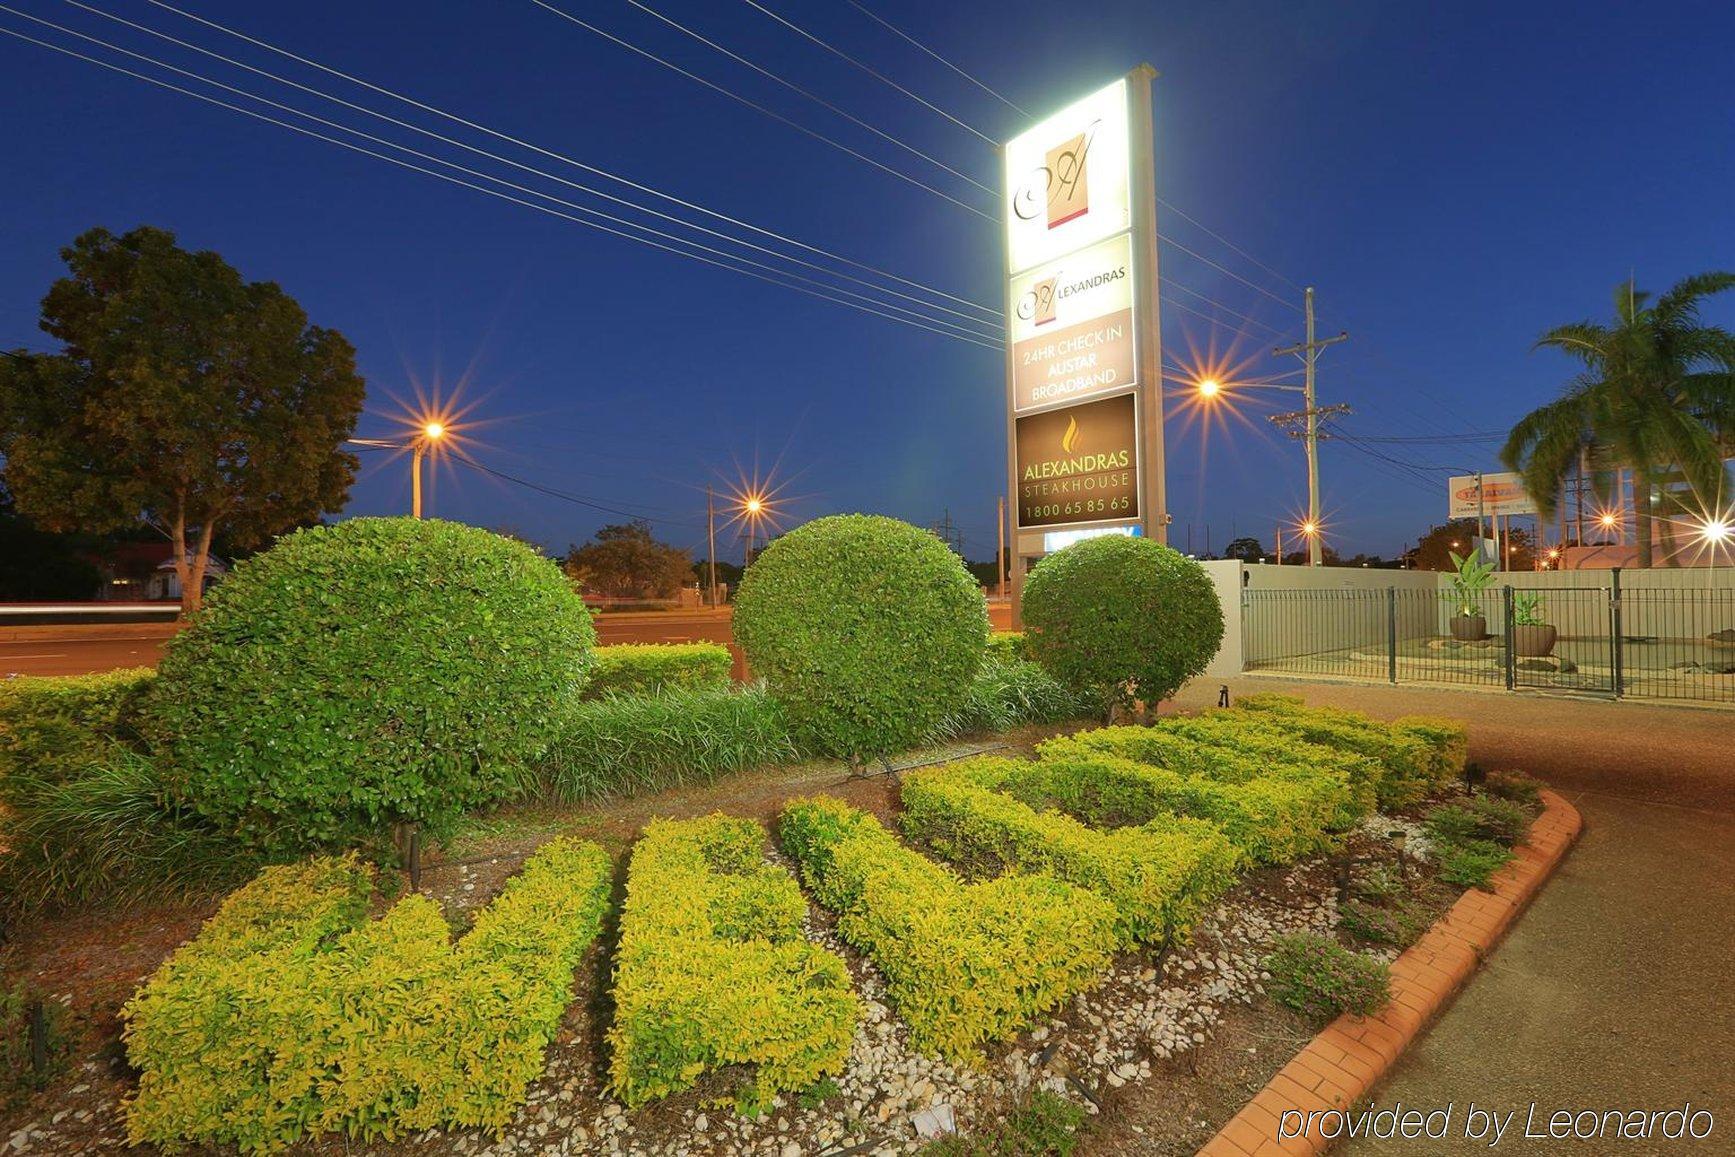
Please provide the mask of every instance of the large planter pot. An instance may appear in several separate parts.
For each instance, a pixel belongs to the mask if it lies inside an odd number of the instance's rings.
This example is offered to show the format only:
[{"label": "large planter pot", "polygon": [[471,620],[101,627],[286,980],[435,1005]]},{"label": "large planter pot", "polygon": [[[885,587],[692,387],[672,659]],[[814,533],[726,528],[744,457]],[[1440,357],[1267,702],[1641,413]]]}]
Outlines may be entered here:
[{"label": "large planter pot", "polygon": [[1545,657],[1551,654],[1557,642],[1557,629],[1554,625],[1541,624],[1537,625],[1513,625],[1512,630],[1512,645],[1516,656],[1520,658],[1534,658]]},{"label": "large planter pot", "polygon": [[1479,614],[1474,616],[1456,615],[1452,616],[1449,621],[1450,634],[1454,639],[1465,642],[1482,640],[1487,636],[1485,616]]}]

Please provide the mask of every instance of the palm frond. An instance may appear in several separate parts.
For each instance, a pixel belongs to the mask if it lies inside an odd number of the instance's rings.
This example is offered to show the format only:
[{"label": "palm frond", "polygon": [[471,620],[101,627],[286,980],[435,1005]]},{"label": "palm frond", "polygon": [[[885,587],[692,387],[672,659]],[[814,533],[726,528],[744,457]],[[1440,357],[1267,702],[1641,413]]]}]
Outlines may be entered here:
[{"label": "palm frond", "polygon": [[1687,277],[1679,281],[1658,299],[1655,314],[1667,325],[1679,320],[1690,320],[1696,315],[1698,304],[1703,298],[1735,288],[1735,272],[1712,271]]}]

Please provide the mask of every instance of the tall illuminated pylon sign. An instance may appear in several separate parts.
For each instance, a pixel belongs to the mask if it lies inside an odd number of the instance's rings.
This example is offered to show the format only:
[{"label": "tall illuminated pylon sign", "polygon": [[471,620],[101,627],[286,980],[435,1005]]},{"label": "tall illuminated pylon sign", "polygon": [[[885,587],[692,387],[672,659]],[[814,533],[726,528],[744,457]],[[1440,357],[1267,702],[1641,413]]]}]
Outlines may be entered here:
[{"label": "tall illuminated pylon sign", "polygon": [[1166,543],[1166,531],[1151,91],[1154,69],[1144,66],[1047,118],[1003,146],[1006,303],[1006,409],[1014,619],[1018,618],[1024,574],[1050,542],[1087,530],[1142,534]]}]

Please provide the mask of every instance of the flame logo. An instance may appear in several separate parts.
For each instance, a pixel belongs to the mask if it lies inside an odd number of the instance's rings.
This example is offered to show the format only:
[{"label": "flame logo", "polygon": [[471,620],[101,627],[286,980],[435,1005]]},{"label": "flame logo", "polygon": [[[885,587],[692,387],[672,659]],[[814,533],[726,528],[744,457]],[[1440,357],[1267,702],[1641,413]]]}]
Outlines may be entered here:
[{"label": "flame logo", "polygon": [[1069,416],[1067,428],[1061,440],[1061,445],[1064,452],[1070,454],[1075,450],[1079,436],[1079,428],[1075,417]]}]

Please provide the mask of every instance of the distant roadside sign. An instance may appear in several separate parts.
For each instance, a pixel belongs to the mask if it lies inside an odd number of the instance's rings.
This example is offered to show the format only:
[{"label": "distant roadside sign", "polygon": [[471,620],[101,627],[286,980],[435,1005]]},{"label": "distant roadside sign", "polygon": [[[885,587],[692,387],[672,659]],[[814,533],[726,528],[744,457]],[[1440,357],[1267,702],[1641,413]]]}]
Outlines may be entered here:
[{"label": "distant roadside sign", "polygon": [[1510,472],[1480,474],[1480,495],[1478,495],[1478,475],[1455,476],[1449,479],[1449,518],[1502,515],[1537,514],[1536,504],[1524,487],[1519,474]]}]

